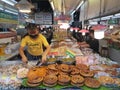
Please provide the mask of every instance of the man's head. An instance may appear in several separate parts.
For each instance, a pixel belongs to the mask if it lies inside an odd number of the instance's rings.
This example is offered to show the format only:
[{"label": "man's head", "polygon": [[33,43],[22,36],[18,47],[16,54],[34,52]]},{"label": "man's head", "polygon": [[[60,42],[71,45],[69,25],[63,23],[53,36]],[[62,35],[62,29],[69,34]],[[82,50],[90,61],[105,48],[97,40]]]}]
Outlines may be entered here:
[{"label": "man's head", "polygon": [[90,30],[89,33],[90,37],[93,38],[94,38],[94,30]]},{"label": "man's head", "polygon": [[34,39],[38,37],[39,33],[39,30],[36,24],[30,23],[26,26],[26,28],[28,33],[30,37]]}]

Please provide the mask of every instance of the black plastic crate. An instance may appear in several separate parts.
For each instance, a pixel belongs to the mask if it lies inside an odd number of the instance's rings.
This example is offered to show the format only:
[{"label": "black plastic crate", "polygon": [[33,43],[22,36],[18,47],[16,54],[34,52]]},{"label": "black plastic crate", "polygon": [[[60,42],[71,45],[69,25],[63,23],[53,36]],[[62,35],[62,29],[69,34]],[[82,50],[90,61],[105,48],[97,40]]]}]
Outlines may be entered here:
[{"label": "black plastic crate", "polygon": [[27,87],[21,86],[20,85],[19,90],[45,90],[47,89],[42,89],[35,87]]}]

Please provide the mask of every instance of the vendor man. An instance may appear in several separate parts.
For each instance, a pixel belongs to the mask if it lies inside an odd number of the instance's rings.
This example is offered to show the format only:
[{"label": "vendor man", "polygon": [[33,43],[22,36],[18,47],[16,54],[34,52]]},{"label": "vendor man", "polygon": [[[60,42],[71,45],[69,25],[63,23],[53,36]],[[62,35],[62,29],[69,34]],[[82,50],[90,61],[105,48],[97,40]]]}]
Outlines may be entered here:
[{"label": "vendor man", "polygon": [[[41,63],[44,63],[46,60],[47,55],[50,50],[50,46],[47,41],[45,37],[41,34],[40,35],[39,30],[36,24],[31,23],[29,24],[28,24],[26,28],[27,30],[27,35],[22,39],[19,50],[20,55],[22,59],[23,63],[27,63],[29,59],[30,60],[40,60],[41,58]],[[43,46],[45,46],[45,50],[43,50]],[[26,55],[24,51],[25,50],[27,51]],[[26,50],[25,48],[26,46]]]}]

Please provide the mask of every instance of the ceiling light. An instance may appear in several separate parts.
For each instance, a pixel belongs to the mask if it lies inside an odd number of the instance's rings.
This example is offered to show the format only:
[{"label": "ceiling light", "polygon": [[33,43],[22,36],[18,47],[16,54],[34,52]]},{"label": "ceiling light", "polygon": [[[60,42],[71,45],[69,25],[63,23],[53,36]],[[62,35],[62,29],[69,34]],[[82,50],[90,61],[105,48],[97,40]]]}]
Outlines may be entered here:
[{"label": "ceiling light", "polygon": [[17,15],[19,14],[16,12],[14,12],[9,10],[5,10],[5,12],[11,13]]},{"label": "ceiling light", "polygon": [[28,10],[22,9],[24,10],[20,9],[19,12],[26,13],[30,13],[31,11],[29,8]]},{"label": "ceiling light", "polygon": [[100,39],[104,38],[104,31],[108,28],[104,25],[94,25],[96,26],[92,26],[92,28],[95,32],[94,31],[94,36],[96,39]]},{"label": "ceiling light", "polygon": [[118,14],[115,14],[115,16],[120,16],[120,13],[116,13]]},{"label": "ceiling light", "polygon": [[84,0],[82,0],[78,6],[77,6],[75,10],[72,10],[74,11],[70,14],[73,15],[75,11],[79,9],[84,2]]},{"label": "ceiling light", "polygon": [[29,2],[25,0],[22,0],[20,1],[14,6],[18,8],[20,12],[25,13],[30,13],[32,8],[34,8],[34,6]]},{"label": "ceiling light", "polygon": [[0,10],[4,10],[4,9],[0,7]]},{"label": "ceiling light", "polygon": [[78,32],[82,33],[83,37],[86,33],[89,33],[89,31],[85,29],[83,29]]},{"label": "ceiling light", "polygon": [[53,2],[54,1],[50,2],[53,10],[55,9]]},{"label": "ceiling light", "polygon": [[103,39],[104,37],[104,30],[95,30],[94,35],[95,38],[98,39]]},{"label": "ceiling light", "polygon": [[8,0],[0,0],[12,6],[14,6],[16,2],[14,1],[15,2]]},{"label": "ceiling light", "polygon": [[76,10],[78,10],[80,7],[84,2],[85,1],[81,1],[81,3],[77,6]]}]

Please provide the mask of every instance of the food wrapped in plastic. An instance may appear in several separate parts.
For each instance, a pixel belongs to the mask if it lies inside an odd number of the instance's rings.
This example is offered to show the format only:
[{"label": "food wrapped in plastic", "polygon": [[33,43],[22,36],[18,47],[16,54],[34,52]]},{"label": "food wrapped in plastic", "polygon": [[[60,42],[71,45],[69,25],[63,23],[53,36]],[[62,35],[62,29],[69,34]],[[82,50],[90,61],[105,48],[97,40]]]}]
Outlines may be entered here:
[{"label": "food wrapped in plastic", "polygon": [[55,64],[57,60],[57,57],[53,56],[49,56],[47,59],[47,64]]},{"label": "food wrapped in plastic", "polygon": [[62,63],[67,64],[72,64],[76,61],[75,60],[74,58],[67,57],[69,58],[64,58],[62,59]]},{"label": "food wrapped in plastic", "polygon": [[29,70],[26,68],[21,68],[17,70],[17,78],[23,78],[27,77],[27,74]]}]

